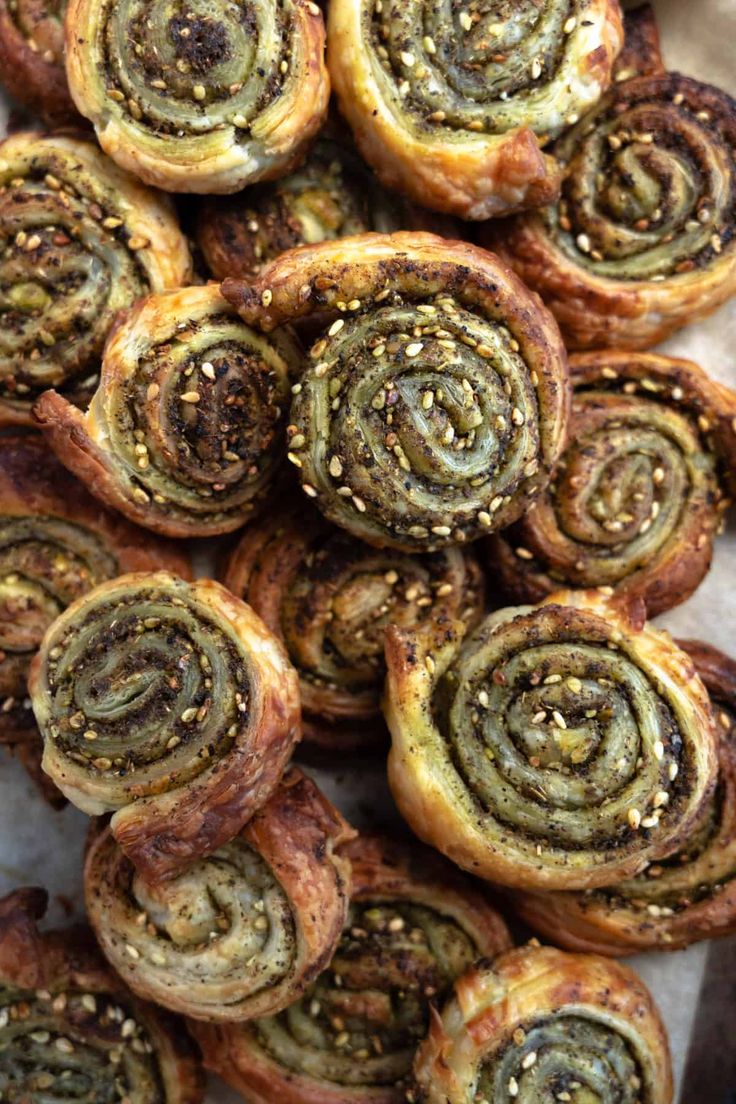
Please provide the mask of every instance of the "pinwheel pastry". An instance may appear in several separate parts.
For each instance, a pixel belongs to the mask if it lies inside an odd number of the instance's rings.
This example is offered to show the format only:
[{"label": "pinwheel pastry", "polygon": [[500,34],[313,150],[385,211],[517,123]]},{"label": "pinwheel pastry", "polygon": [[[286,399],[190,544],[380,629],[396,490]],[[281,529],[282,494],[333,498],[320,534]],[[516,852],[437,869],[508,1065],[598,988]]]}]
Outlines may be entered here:
[{"label": "pinwheel pastry", "polygon": [[415,832],[463,867],[484,878],[523,889],[593,889],[639,873],[650,863],[672,853],[689,838],[714,790],[717,767],[715,722],[707,693],[689,657],[665,634],[644,623],[642,605],[630,607],[594,591],[558,591],[536,607],[514,607],[493,613],[462,642],[463,625],[439,618],[431,630],[409,632],[391,626],[387,631],[388,676],[385,709],[393,740],[388,779],[400,810]]},{"label": "pinwheel pastry", "polygon": [[403,229],[429,230],[452,238],[462,236],[457,221],[427,211],[382,188],[351,146],[322,135],[311,150],[304,164],[289,175],[269,184],[257,185],[234,197],[205,200],[200,209],[197,228],[197,240],[212,273],[218,278],[236,277],[246,279],[254,278],[266,264],[285,251],[300,245],[341,238],[369,231],[389,233]]},{"label": "pinwheel pastry", "polygon": [[672,1104],[673,1082],[667,1035],[650,993],[633,970],[593,955],[574,955],[533,944],[504,953],[493,964],[482,962],[458,979],[452,999],[432,1021],[429,1036],[416,1053],[415,1070],[417,1086],[407,1098],[415,1104],[510,1104],[514,1099],[529,1104],[563,1101],[597,1104]]},{"label": "pinwheel pastry", "polygon": [[233,193],[247,184],[281,176],[297,164],[325,118],[329,96],[329,81],[323,58],[325,34],[322,12],[312,0],[254,0],[245,5],[224,0],[161,6],[151,0],[69,0],[65,28],[67,72],[71,94],[81,114],[93,122],[102,148],[117,162],[149,183],[171,192]]},{"label": "pinwheel pastry", "polygon": [[63,20],[66,0],[0,0],[0,71],[2,82],[14,98],[54,126],[79,119],[69,93],[63,61]]},{"label": "pinwheel pastry", "polygon": [[299,734],[298,679],[280,644],[251,609],[214,581],[200,580],[190,584],[165,572],[129,574],[101,585],[70,606],[51,626],[32,665],[29,686],[35,715],[44,739],[43,767],[70,801],[92,816],[112,812],[111,831],[124,852],[150,881],[171,877],[232,839],[276,788]]},{"label": "pinwheel pastry", "polygon": [[40,768],[42,745],[27,693],[27,670],[49,624],[72,602],[94,586],[125,571],[166,568],[186,578],[190,572],[188,557],[163,540],[155,540],[114,514],[105,511],[57,461],[37,434],[0,436],[0,744],[10,745],[53,802],[57,803],[62,795]]},{"label": "pinwheel pastry", "polygon": [[110,161],[92,143],[73,136],[20,132],[0,143],[0,412],[0,423],[29,424],[32,403],[40,392],[54,385],[73,402],[84,405],[95,388],[102,346],[117,313],[145,293],[178,286],[189,278],[190,253],[168,201],[139,184]]},{"label": "pinwheel pastry", "polygon": [[565,168],[561,196],[557,204],[488,227],[483,242],[504,256],[530,287],[539,291],[559,321],[569,348],[648,348],[685,325],[709,314],[736,292],[736,245],[734,235],[736,200],[736,102],[723,91],[702,82],[662,70],[656,52],[656,34],[641,34],[638,27],[619,77],[632,73],[643,74],[617,83],[603,99],[554,145],[552,152]]},{"label": "pinwheel pastry", "polygon": [[85,891],[88,915],[107,959],[136,993],[165,1007],[201,1020],[234,1022],[277,1013],[297,999],[331,960],[346,921],[350,888],[350,862],[337,849],[355,834],[313,783],[294,768],[239,835],[205,859],[198,860],[170,881],[154,882],[137,872],[118,846],[108,827],[91,844],[85,867]]},{"label": "pinwheel pastry", "polygon": [[41,396],[33,412],[60,459],[103,501],[146,528],[174,537],[218,534],[239,528],[265,499],[283,455],[283,414],[290,397],[289,372],[299,365],[298,347],[285,331],[267,337],[244,324],[212,284],[152,295],[138,302],[112,332],[104,350],[100,384],[85,414],[53,390]]},{"label": "pinwheel pastry", "polygon": [[297,468],[303,488],[329,519],[370,543],[410,551],[429,551],[480,536],[517,519],[546,484],[564,446],[568,409],[567,361],[553,318],[498,259],[473,246],[422,233],[399,233],[392,235],[368,234],[296,249],[276,259],[250,284],[227,279],[222,290],[248,323],[268,330],[297,318],[332,310],[333,319],[310,349],[310,363],[293,390],[289,459]]},{"label": "pinwheel pastry", "polygon": [[712,381],[694,363],[651,354],[608,351],[573,355],[571,365],[574,392],[569,444],[553,481],[530,510],[509,532],[489,538],[488,560],[505,591],[513,601],[536,601],[561,586],[611,588],[630,599],[642,598],[651,617],[685,600],[698,586],[710,566],[714,534],[719,530],[728,501],[723,490],[733,490],[736,471],[736,393]]},{"label": "pinwheel pastry", "polygon": [[726,935],[736,931],[736,662],[710,646],[693,640],[679,642],[690,654],[715,706],[719,740],[719,778],[715,797],[705,808],[700,822],[678,853],[651,865],[636,878],[590,893],[515,893],[512,899],[515,907],[527,922],[551,941],[572,950],[587,950],[610,955],[628,954],[648,950],[674,950],[699,940]]},{"label": "pinwheel pastry", "polygon": [[84,1104],[114,1104],[126,1101],[137,1104],[200,1104],[205,1094],[202,1072],[183,1024],[172,1016],[133,997],[103,961],[88,930],[80,928],[42,933],[36,927],[46,908],[47,895],[42,889],[21,889],[0,900],[0,1095],[3,1100],[27,1104],[74,1101]]},{"label": "pinwheel pastry", "polygon": [[483,896],[437,855],[370,835],[356,840],[345,849],[353,865],[353,893],[349,923],[331,964],[305,996],[281,1014],[248,1024],[217,1025],[191,1024],[207,1064],[253,1104],[404,1104],[405,1082],[416,1046],[427,1030],[430,1000],[443,998],[458,975],[480,955],[493,956],[511,945],[504,923]]},{"label": "pinwheel pastry", "polygon": [[329,749],[384,745],[385,728],[378,704],[385,676],[384,635],[388,623],[411,629],[430,622],[441,613],[474,626],[482,615],[484,591],[479,565],[471,554],[454,546],[422,556],[376,549],[325,522],[316,510],[294,508],[248,528],[229,558],[223,581],[228,588],[249,603],[274,633],[281,638],[300,677],[305,739]]},{"label": "pinwheel pastry", "polygon": [[624,39],[618,0],[555,0],[506,4],[437,4],[421,0],[332,0],[328,16],[328,64],[341,109],[350,124],[362,154],[387,186],[399,189],[419,203],[469,219],[491,218],[551,201],[558,191],[560,172],[555,160],[542,152],[542,147],[596,101],[610,82],[613,63]]}]

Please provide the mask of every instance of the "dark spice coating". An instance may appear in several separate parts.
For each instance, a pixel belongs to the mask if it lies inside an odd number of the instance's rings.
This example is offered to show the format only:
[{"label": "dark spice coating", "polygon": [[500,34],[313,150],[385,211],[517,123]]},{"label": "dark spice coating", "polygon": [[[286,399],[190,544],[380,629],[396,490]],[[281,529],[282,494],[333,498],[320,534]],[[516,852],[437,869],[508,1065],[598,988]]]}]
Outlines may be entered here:
[{"label": "dark spice coating", "polygon": [[89,1099],[110,1104],[126,1093],[146,1104],[200,1104],[204,1096],[204,1079],[196,1052],[182,1022],[162,1010],[136,999],[104,963],[88,928],[79,927],[41,934],[37,926],[46,911],[47,895],[41,888],[19,889],[0,900],[0,978],[2,989],[4,1086],[11,1099],[40,1100],[39,1093],[58,1091],[63,1099],[71,1076],[78,1086],[88,1085]]},{"label": "dark spice coating", "polygon": [[425,1032],[430,1000],[445,992],[460,969],[478,955],[493,955],[509,947],[509,936],[498,914],[466,879],[434,853],[385,837],[361,836],[344,849],[354,869],[351,915],[332,963],[303,999],[282,1015],[250,1025],[193,1026],[207,1065],[256,1104],[347,1104],[401,1104],[416,1042]]},{"label": "dark spice coating", "polygon": [[3,578],[0,599],[3,632],[0,667],[0,742],[14,749],[53,804],[63,803],[63,797],[40,768],[41,741],[27,695],[27,680],[30,663],[50,622],[67,606],[98,583],[127,571],[165,568],[184,578],[190,578],[190,563],[185,553],[162,539],[155,539],[103,507],[61,466],[39,436],[14,434],[0,437],[0,574]]},{"label": "dark spice coating", "polygon": [[573,408],[569,447],[560,460],[555,478],[528,513],[507,532],[490,537],[487,546],[487,561],[507,598],[513,602],[537,601],[561,586],[605,586],[632,600],[644,599],[650,618],[687,599],[698,586],[710,566],[714,540],[733,491],[736,462],[736,393],[712,380],[694,363],[657,355],[607,351],[572,355]]},{"label": "dark spice coating", "polygon": [[650,866],[635,879],[589,893],[515,893],[508,899],[526,922],[552,942],[569,949],[616,956],[652,950],[677,950],[697,941],[731,934],[736,928],[736,680],[736,662],[709,645],[696,641],[678,642],[690,654],[713,702],[718,734],[719,775],[716,792],[704,811],[700,822],[678,852]]}]

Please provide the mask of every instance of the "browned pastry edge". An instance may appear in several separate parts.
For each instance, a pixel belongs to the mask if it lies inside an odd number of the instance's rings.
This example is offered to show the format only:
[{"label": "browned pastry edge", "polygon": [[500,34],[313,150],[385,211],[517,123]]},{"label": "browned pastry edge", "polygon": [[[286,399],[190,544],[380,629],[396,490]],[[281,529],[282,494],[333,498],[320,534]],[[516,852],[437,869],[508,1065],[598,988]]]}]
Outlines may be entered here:
[{"label": "browned pastry edge", "polygon": [[[49,1001],[69,990],[75,992],[108,995],[128,1008],[147,1033],[153,1046],[161,1079],[164,1104],[200,1104],[204,1096],[204,1079],[195,1049],[181,1021],[152,1005],[136,1000],[102,960],[91,933],[86,927],[78,926],[66,930],[41,933],[36,924],[46,912],[47,895],[44,889],[23,887],[0,899],[0,980],[6,985],[23,990],[35,990],[38,998],[50,993]],[[121,1047],[126,1048],[125,1035],[117,1025]],[[80,1036],[83,1040],[84,1026],[79,1024]]]},{"label": "browned pastry edge", "polygon": [[[393,899],[412,901],[433,908],[456,921],[473,939],[480,953],[492,956],[510,947],[509,934],[501,918],[484,896],[464,875],[434,852],[419,845],[401,843],[386,836],[368,834],[357,838],[344,849],[353,869],[353,902],[389,902]],[[378,1104],[403,1104],[406,1088],[402,1085],[340,1085],[284,1069],[260,1044],[253,1029],[245,1025],[216,1025],[192,1024],[192,1030],[202,1049],[206,1067],[219,1074],[252,1104]],[[363,1014],[359,1005],[355,1015]]]},{"label": "browned pastry edge", "polygon": [[[714,487],[698,486],[696,500],[688,503],[669,542],[613,585],[615,592],[632,600],[644,599],[650,619],[683,602],[695,591],[708,572],[712,560],[714,539],[723,526],[723,514],[731,503],[724,493],[736,491],[736,392],[709,378],[699,366],[687,360],[648,353],[603,350],[571,355],[570,365],[573,388],[573,410],[570,427],[571,453],[575,453],[575,442],[596,429],[603,434],[609,421],[614,424],[617,410],[613,397],[620,395],[622,419],[638,398],[645,404],[661,402],[663,408],[687,419],[701,442],[702,450],[715,459]],[[577,541],[560,527],[555,497],[548,488],[530,510],[506,532],[490,536],[486,543],[487,565],[504,596],[512,603],[537,602],[563,585],[581,587],[608,584],[608,576],[588,574],[585,540]],[[610,395],[613,406],[607,418],[600,402],[586,404],[586,393]],[[573,551],[579,556],[580,568],[570,562]],[[564,454],[557,475],[564,480]],[[620,556],[626,561],[625,547]]]},{"label": "browned pastry edge", "polygon": [[[394,582],[389,584],[391,600],[402,601],[393,588],[401,586],[402,565],[410,574],[413,563],[422,581],[426,619],[439,609],[475,625],[483,611],[484,587],[481,569],[471,550],[453,549],[424,556],[377,550],[333,527],[306,503],[291,499],[282,512],[276,512],[247,529],[222,566],[221,577],[225,586],[252,606],[284,644],[301,678],[304,740],[320,753],[361,749],[382,752],[390,742],[379,704],[384,670],[377,671],[374,683],[357,688],[313,682],[302,669],[293,645],[313,643],[318,652],[315,663],[332,648],[329,640],[320,643],[320,632],[327,634],[346,606],[358,633],[370,629],[372,617],[381,616],[380,602],[387,599],[379,583],[377,592],[371,591],[371,582],[364,579],[362,593],[359,589],[361,563],[375,577],[379,572],[370,562],[384,558],[386,571],[394,566]],[[340,580],[341,570],[354,566],[355,570],[348,578],[345,590],[332,589],[332,579]],[[425,574],[434,588],[443,582],[450,588],[450,595],[424,590]],[[311,579],[309,591],[297,586]]]},{"label": "browned pastry edge", "polygon": [[[257,968],[242,959],[235,965],[241,973],[221,975],[221,1002],[212,996],[221,972],[207,973],[207,958],[212,955],[216,968],[222,955],[218,930],[210,934],[216,938],[200,948],[178,947],[175,934],[171,939],[154,924],[153,931],[139,922],[146,903],[135,895],[133,867],[116,844],[109,827],[95,835],[88,848],[85,866],[85,894],[88,914],[106,958],[139,996],[196,1019],[211,1022],[235,1022],[275,1014],[297,999],[330,961],[346,923],[351,881],[350,864],[343,847],[356,834],[310,779],[292,767],[274,793],[234,839],[261,858],[286,898],[295,938],[291,961],[281,963],[278,979],[256,988]],[[137,882],[176,927],[177,902],[184,929],[198,891],[193,887],[187,897],[188,884],[202,885],[230,921],[226,903],[218,898],[219,882],[209,891],[207,863],[196,872],[183,871],[183,889],[174,886],[171,900],[165,883],[148,882],[138,874]],[[267,934],[258,957],[282,954],[277,937]],[[232,895],[237,896],[238,874],[233,871]],[[132,945],[138,954],[132,958],[128,948]]]},{"label": "browned pastry edge", "polygon": [[697,941],[729,935],[736,931],[736,837],[736,734],[733,718],[736,713],[736,661],[705,642],[679,639],[678,645],[690,654],[717,710],[720,703],[726,707],[719,729],[719,786],[716,797],[720,812],[715,829],[717,847],[734,851],[732,877],[720,884],[720,888],[668,915],[662,915],[659,906],[653,901],[654,912],[649,912],[644,903],[638,908],[628,903],[635,886],[629,882],[626,898],[617,897],[615,885],[591,895],[579,893],[541,893],[521,892],[508,895],[509,903],[528,924],[551,942],[573,951],[583,951],[615,956],[651,951],[677,951]]},{"label": "browned pastry edge", "polygon": [[640,76],[658,75],[665,72],[660,45],[660,37],[655,13],[650,3],[644,3],[624,13],[624,46],[614,65],[614,81],[618,82]]},{"label": "browned pastry edge", "polygon": [[[103,507],[88,492],[57,460],[40,435],[13,431],[0,436],[0,525],[6,519],[16,517],[47,517],[64,521],[88,530],[117,561],[117,574],[129,571],[167,569],[186,579],[191,578],[191,566],[188,555],[181,547],[145,532]],[[0,654],[0,694],[4,707],[0,712],[0,743],[15,749],[18,757],[52,805],[60,807],[65,803],[61,793],[41,770],[42,744],[32,711],[25,708],[27,668],[31,657],[22,651],[13,655],[7,652]],[[39,643],[46,625],[39,624]]]},{"label": "browned pastry edge", "polygon": [[[429,1035],[418,1049],[414,1066],[417,1088],[407,1098],[414,1104],[469,1104],[468,1086],[474,1086],[485,1071],[490,1081],[497,1063],[504,1063],[508,1079],[497,1088],[492,1104],[507,1104],[517,1096],[526,1100],[552,1099],[555,1083],[572,1089],[575,1082],[590,1100],[599,1095],[584,1084],[593,1061],[592,1086],[607,1065],[607,1054],[599,1052],[601,1041],[595,1035],[588,1050],[584,1036],[580,1046],[580,1067],[577,1071],[575,1041],[554,1035],[556,1020],[564,1031],[564,1019],[579,1017],[585,1032],[585,1025],[617,1035],[627,1051],[639,1084],[616,1083],[613,1078],[625,1076],[610,1064],[611,1099],[635,1099],[642,1104],[672,1104],[673,1080],[667,1032],[649,991],[632,969],[597,956],[570,954],[533,942],[500,955],[493,963],[484,960],[467,971],[456,983],[454,996],[432,1018]],[[538,1054],[545,1064],[535,1069]],[[575,1099],[572,1091],[562,1099]],[[548,1023],[553,1033],[544,1034]]]},{"label": "browned pastry edge", "polygon": [[33,49],[11,14],[9,0],[0,0],[0,72],[2,82],[16,100],[44,119],[47,124],[55,126],[82,122],[70,96],[63,60],[63,34],[60,25],[58,37],[39,21],[43,41]]},{"label": "browned pastry edge", "polygon": [[[298,681],[282,647],[253,611],[219,584],[202,578],[190,584],[166,572],[128,574],[102,584],[75,602],[52,625],[31,665],[29,688],[38,724],[44,734],[44,768],[75,805],[92,815],[114,811],[111,824],[115,838],[132,862],[153,880],[175,876],[198,856],[210,854],[235,835],[275,790],[301,733]],[[196,735],[184,745],[184,768],[197,764],[199,770],[189,778],[176,759],[166,772],[142,782],[140,775],[107,759],[94,759],[96,746],[81,757],[70,744],[71,755],[50,732],[56,725],[56,702],[50,692],[56,639],[64,639],[66,661],[71,646],[78,643],[74,629],[101,614],[105,624],[118,622],[126,600],[154,594],[159,602],[170,596],[174,624],[178,606],[201,618],[238,652],[249,700],[235,705],[235,686],[228,687],[230,716],[238,718],[220,756],[208,747],[196,749]],[[195,721],[198,707],[185,720],[163,713],[159,724],[174,728]],[[136,648],[145,647],[145,629],[136,634],[132,627],[126,644],[134,659]],[[176,756],[181,736],[162,754]],[[64,712],[61,723],[81,737]],[[213,715],[208,705],[200,721],[205,725]],[[233,662],[230,652],[221,659],[226,665]],[[89,655],[83,652],[90,678]],[[228,667],[227,678],[236,679]]]}]

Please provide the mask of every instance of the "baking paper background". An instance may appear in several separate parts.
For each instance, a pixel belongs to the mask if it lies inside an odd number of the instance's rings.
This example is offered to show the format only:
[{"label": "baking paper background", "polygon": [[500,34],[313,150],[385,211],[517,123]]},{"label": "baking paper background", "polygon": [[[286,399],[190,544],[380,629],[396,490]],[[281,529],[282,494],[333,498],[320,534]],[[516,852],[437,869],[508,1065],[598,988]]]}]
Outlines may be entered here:
[{"label": "baking paper background", "polygon": [[[0,760],[0,894],[29,883],[44,885],[51,894],[50,922],[65,923],[73,911],[81,912],[81,854],[88,819],[71,806],[57,814],[46,806],[20,766],[3,756]],[[667,67],[714,83],[736,95],[734,48],[736,44],[736,0],[655,0],[663,43],[663,53]],[[629,960],[652,989],[668,1027],[677,1082],[679,1086],[687,1054],[708,944],[699,944],[679,953],[641,955]],[[675,635],[701,638],[736,656],[736,594],[736,526],[732,520],[729,532],[717,542],[714,565],[706,581],[686,604],[658,620]],[[387,790],[382,766],[363,763],[334,772],[311,770],[328,794],[356,825],[385,822],[395,816]],[[715,377],[736,387],[736,303],[728,304],[708,320],[677,334],[661,347],[663,351],[694,359]],[[206,1104],[236,1104],[241,1098],[212,1080]],[[0,99],[0,132],[4,132],[6,109]],[[736,1021],[736,1008],[722,1010],[727,1021]],[[680,1099],[680,1104],[696,1104],[694,1100]],[[714,1104],[699,1099],[697,1104]]]}]

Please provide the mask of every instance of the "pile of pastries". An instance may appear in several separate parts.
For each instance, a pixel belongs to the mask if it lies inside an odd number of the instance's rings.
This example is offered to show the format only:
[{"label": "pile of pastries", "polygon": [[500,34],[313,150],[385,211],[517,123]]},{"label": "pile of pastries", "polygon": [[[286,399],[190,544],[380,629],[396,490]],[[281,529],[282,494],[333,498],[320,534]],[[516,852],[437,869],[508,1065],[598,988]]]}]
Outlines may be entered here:
[{"label": "pile of pastries", "polygon": [[[83,866],[88,927],[44,931],[45,891],[23,886],[0,901],[0,1099],[134,1104],[199,1104],[208,1067],[254,1104],[547,1104],[669,1104],[674,1093],[666,1032],[649,992],[618,955],[673,948],[736,931],[736,661],[697,641],[676,641],[650,621],[688,598],[704,579],[736,485],[736,394],[694,363],[647,350],[736,295],[736,103],[722,90],[665,69],[651,9],[610,0],[166,0],[0,0],[0,77],[19,105],[0,149],[0,738],[35,778],[39,800],[74,804],[91,818]],[[309,763],[345,770],[388,752],[388,782],[407,831],[356,830],[309,777]]]}]

